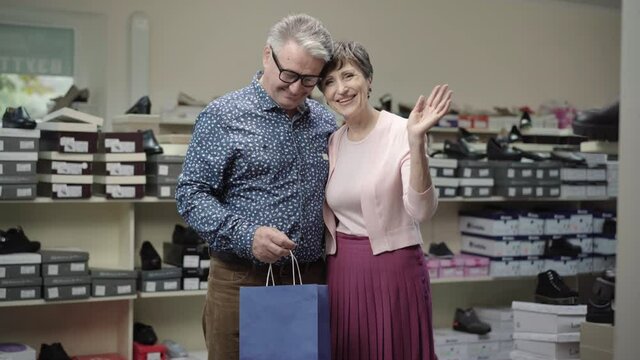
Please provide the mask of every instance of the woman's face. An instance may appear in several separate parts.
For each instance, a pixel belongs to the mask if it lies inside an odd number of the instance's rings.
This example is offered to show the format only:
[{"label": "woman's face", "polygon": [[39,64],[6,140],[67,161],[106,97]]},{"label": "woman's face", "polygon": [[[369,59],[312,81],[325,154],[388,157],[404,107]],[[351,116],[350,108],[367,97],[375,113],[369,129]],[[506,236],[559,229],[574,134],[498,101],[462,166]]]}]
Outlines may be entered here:
[{"label": "woman's face", "polygon": [[364,74],[358,68],[348,61],[342,68],[334,70],[326,75],[323,80],[324,89],[323,93],[329,106],[335,111],[346,119],[362,112],[367,109],[368,103],[368,97],[371,80],[365,78]]}]

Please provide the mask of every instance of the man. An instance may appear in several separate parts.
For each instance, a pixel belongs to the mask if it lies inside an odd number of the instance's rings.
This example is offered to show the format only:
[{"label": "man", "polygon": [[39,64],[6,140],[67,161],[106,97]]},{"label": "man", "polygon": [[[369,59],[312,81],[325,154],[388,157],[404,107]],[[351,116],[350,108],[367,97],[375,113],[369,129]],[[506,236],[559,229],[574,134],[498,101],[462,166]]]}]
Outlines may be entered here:
[{"label": "man", "polygon": [[176,192],[179,214],[209,243],[212,259],[203,319],[203,327],[210,359],[238,359],[239,287],[265,285],[269,262],[273,264],[277,283],[291,283],[291,262],[288,256],[292,250],[301,265],[303,283],[324,283],[325,278],[322,206],[328,170],[327,139],[335,129],[335,118],[321,104],[307,98],[320,80],[319,74],[333,53],[331,35],[319,21],[307,15],[293,15],[284,18],[272,27],[262,54],[263,70],[257,73],[249,86],[221,97],[209,104],[198,117]]}]

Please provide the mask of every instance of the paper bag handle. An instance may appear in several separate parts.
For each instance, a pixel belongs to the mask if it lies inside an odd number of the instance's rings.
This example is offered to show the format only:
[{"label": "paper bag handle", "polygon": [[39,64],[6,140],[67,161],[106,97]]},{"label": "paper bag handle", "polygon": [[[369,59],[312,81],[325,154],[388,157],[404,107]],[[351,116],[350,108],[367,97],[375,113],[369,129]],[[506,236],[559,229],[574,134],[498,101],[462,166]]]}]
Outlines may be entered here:
[{"label": "paper bag handle", "polygon": [[[290,251],[290,254],[292,262],[292,284],[296,286],[296,280],[295,276],[296,274],[296,270],[297,268],[298,275],[299,285],[302,285],[301,270],[300,272],[299,264],[297,260],[292,251]],[[269,286],[269,279],[271,279],[271,285],[275,287],[275,282],[272,268],[272,264],[269,264],[269,270],[268,268],[267,278],[265,286]]]}]

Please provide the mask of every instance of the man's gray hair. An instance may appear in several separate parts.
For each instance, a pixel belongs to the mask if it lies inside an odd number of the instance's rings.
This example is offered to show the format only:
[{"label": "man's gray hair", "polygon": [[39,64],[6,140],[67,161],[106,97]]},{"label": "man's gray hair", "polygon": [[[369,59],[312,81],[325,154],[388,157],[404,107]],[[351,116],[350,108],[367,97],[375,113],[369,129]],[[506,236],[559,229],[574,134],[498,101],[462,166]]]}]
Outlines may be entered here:
[{"label": "man's gray hair", "polygon": [[315,58],[321,59],[326,62],[331,59],[333,52],[333,42],[329,32],[320,21],[306,14],[290,15],[284,18],[277,23],[270,29],[267,40],[267,44],[277,50],[290,41],[294,42]]}]

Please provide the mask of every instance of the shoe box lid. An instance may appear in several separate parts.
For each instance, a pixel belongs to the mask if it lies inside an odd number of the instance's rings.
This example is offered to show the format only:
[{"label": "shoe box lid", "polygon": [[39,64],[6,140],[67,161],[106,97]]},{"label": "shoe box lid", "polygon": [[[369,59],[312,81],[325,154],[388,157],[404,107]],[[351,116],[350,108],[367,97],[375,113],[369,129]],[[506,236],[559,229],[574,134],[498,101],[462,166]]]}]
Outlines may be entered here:
[{"label": "shoe box lid", "polygon": [[11,265],[32,264],[42,264],[42,257],[40,253],[14,253],[8,254],[0,255],[0,265]]},{"label": "shoe box lid", "polygon": [[177,163],[181,164],[185,161],[185,156],[176,155],[154,154],[156,155],[151,155],[147,157],[147,162],[156,163]]},{"label": "shoe box lid", "polygon": [[146,180],[147,184],[154,185],[176,185],[178,181],[178,179],[174,177],[163,176],[159,176],[147,175]]},{"label": "shoe box lid", "polygon": [[458,163],[458,167],[461,168],[487,168],[491,167],[491,165],[489,161],[483,160],[459,160]]},{"label": "shoe box lid", "polygon": [[27,278],[14,278],[0,279],[0,287],[8,288],[11,287],[24,287],[41,286],[43,283],[43,277],[29,277]]},{"label": "shoe box lid", "polygon": [[526,312],[543,313],[572,316],[577,315],[586,315],[587,311],[586,305],[560,305],[542,304],[536,303],[515,301],[511,303],[515,314],[516,309],[517,310]]},{"label": "shoe box lid", "polygon": [[78,249],[48,249],[46,250],[41,250],[40,253],[42,256],[42,263],[57,263],[78,262],[89,261],[89,253],[85,251]]},{"label": "shoe box lid", "polygon": [[31,175],[18,175],[10,176],[0,175],[0,184],[35,184],[39,181],[37,175],[33,174]]},{"label": "shoe box lid", "polygon": [[522,332],[516,331],[513,336],[514,340],[522,340],[539,341],[546,342],[563,343],[580,342],[580,332],[564,333],[553,334],[551,333],[544,333]]},{"label": "shoe box lid", "polygon": [[8,128],[4,128],[0,127],[0,137],[24,138],[40,138],[40,129],[28,129]]},{"label": "shoe box lid", "polygon": [[43,278],[43,286],[63,286],[76,285],[91,284],[91,275],[77,275],[75,276],[52,276]]},{"label": "shoe box lid", "polygon": [[435,346],[444,345],[450,345],[470,343],[474,343],[480,341],[479,335],[466,333],[447,328],[438,328],[433,330],[434,342]]},{"label": "shoe box lid", "polygon": [[457,168],[458,166],[458,160],[456,159],[448,159],[444,158],[430,157],[429,160],[429,167],[432,168]]},{"label": "shoe box lid", "polygon": [[518,220],[518,212],[494,211],[462,211],[458,213],[461,216],[473,217],[487,219],[504,221],[505,220]]},{"label": "shoe box lid", "polygon": [[458,178],[450,178],[436,177],[431,180],[433,180],[433,184],[437,187],[452,187],[456,188],[459,187],[460,183],[460,179]]},{"label": "shoe box lid", "polygon": [[177,267],[164,264],[161,269],[155,270],[139,270],[140,279],[145,280],[160,280],[167,279],[182,278],[182,268]]},{"label": "shoe box lid", "polygon": [[91,277],[97,279],[97,278],[102,279],[136,279],[139,275],[137,270],[127,270],[115,269],[95,268],[91,268],[90,273]]}]

